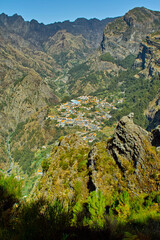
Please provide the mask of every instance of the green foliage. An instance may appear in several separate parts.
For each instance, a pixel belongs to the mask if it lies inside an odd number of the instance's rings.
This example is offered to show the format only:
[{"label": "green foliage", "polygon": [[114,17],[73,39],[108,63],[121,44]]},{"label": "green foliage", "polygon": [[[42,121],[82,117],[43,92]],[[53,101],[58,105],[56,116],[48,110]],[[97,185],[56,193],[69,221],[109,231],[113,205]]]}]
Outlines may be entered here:
[{"label": "green foliage", "polygon": [[127,115],[131,112],[134,112],[135,116],[134,119],[135,123],[143,127],[143,128],[147,128],[148,122],[147,118],[143,114],[149,103],[156,95],[159,88],[160,88],[160,84],[159,77],[153,77],[152,80],[147,79],[143,78],[137,78],[133,76],[137,73],[133,70],[129,70],[125,72],[121,72],[118,77],[119,78],[115,77],[112,82],[108,88],[108,90],[116,89],[117,87],[118,81],[122,83],[119,90],[123,92],[125,92],[125,98],[123,103],[118,111],[113,109],[110,113],[113,117],[108,121],[108,125],[110,125],[117,120],[120,120],[121,116]]},{"label": "green foliage", "polygon": [[97,191],[92,191],[94,192],[91,192],[89,197],[88,200],[88,209],[90,214],[90,218],[87,220],[90,226],[91,226],[95,228],[102,228],[104,224],[105,216],[105,199],[101,191],[95,192]]},{"label": "green foliage", "polygon": [[6,176],[1,173],[0,174],[0,196],[1,202],[3,198],[7,198],[7,197],[11,196],[15,199],[18,199],[21,195],[21,184],[20,182],[16,180],[15,176]]},{"label": "green foliage", "polygon": [[60,202],[56,200],[52,203],[49,202],[42,198],[42,199],[37,200],[32,202],[26,203],[23,205],[21,207],[18,214],[18,221],[15,225],[16,229],[18,233],[18,239],[23,239],[25,240],[30,239],[34,240],[39,239],[63,239],[63,237],[70,222],[70,215]]},{"label": "green foliage", "polygon": [[2,101],[1,100],[0,107],[0,111],[2,111],[5,106],[7,106],[6,102]]},{"label": "green foliage", "polygon": [[68,168],[69,164],[69,163],[63,160],[61,162],[60,160],[59,166],[64,170],[66,170]]},{"label": "green foliage", "polygon": [[67,54],[69,53],[67,52],[60,52],[60,54],[54,54],[54,56],[53,56],[57,63],[58,63],[63,66],[64,65],[66,64],[68,60],[69,60]]},{"label": "green foliage", "polygon": [[62,137],[59,137],[58,141],[59,141],[60,144],[62,140],[63,140],[64,136],[60,136]]},{"label": "green foliage", "polygon": [[156,201],[160,206],[160,195],[159,193],[156,197]]},{"label": "green foliage", "polygon": [[78,165],[78,172],[81,172],[85,170],[87,165],[87,160],[83,160],[79,162]]},{"label": "green foliage", "polygon": [[95,84],[98,82],[98,78],[97,74],[93,73],[91,73],[87,76],[85,76],[85,77],[82,82],[84,83],[82,84],[86,83],[90,83]]},{"label": "green foliage", "polygon": [[51,119],[47,119],[45,122],[45,127],[44,125],[45,130],[50,130],[51,126]]},{"label": "green foliage", "polygon": [[19,139],[21,135],[22,137],[25,125],[25,122],[21,122],[19,123],[18,124],[14,132],[12,133],[11,138],[12,139],[16,138],[17,140],[17,135]]},{"label": "green foliage", "polygon": [[78,200],[79,195],[80,196],[82,188],[80,187],[82,187],[82,183],[79,181],[78,180],[75,184],[74,188],[76,197]]},{"label": "green foliage", "polygon": [[[73,98],[71,96],[67,95],[63,95],[63,97],[61,101],[63,103],[65,103],[71,100]],[[62,110],[63,110],[63,109],[62,108]]]},{"label": "green foliage", "polygon": [[103,54],[99,57],[101,61],[106,61],[110,62],[115,63],[115,61],[114,56],[113,58],[109,52]]},{"label": "green foliage", "polygon": [[48,159],[44,159],[41,163],[41,165],[43,172],[47,172],[49,168],[50,163]]},{"label": "green foliage", "polygon": [[144,203],[145,199],[144,201],[144,196],[142,195],[140,195],[137,197],[132,198],[130,204],[132,211],[133,212],[137,213],[141,211],[143,209]]},{"label": "green foliage", "polygon": [[15,149],[13,153],[13,157],[16,162],[18,162],[21,167],[22,167],[23,171],[28,172],[29,175],[30,171],[30,167],[32,162],[33,162],[34,158],[34,152],[32,152],[28,146],[24,146],[23,150],[21,150]]},{"label": "green foliage", "polygon": [[127,68],[125,69],[130,68],[133,66],[133,65],[136,58],[136,56],[135,56],[131,54],[132,55],[129,55],[125,58],[122,60],[117,60],[116,63],[124,68]]},{"label": "green foliage", "polygon": [[[127,239],[142,240],[146,239],[153,240],[158,240],[160,236],[159,228],[160,224],[159,192],[153,192],[147,195],[143,194],[132,198],[127,191],[115,192],[109,202],[100,191],[92,191],[86,202],[79,201],[71,203],[66,207],[58,200],[51,202],[43,198],[37,200],[27,201],[19,201],[20,193],[20,184],[12,177],[5,177],[0,174],[0,238],[6,240],[13,240],[30,239],[34,240],[39,239],[45,240],[54,239],[86,239],[103,239],[108,235],[110,240],[120,240]],[[77,182],[76,188],[81,188],[81,182]],[[106,208],[109,209],[109,215],[107,216]],[[106,207],[106,203],[110,203],[110,205]]]},{"label": "green foliage", "polygon": [[81,226],[83,219],[84,215],[83,214],[83,204],[81,202],[77,201],[73,208],[73,213],[72,220],[71,222],[73,226],[78,226],[80,224]]},{"label": "green foliage", "polygon": [[89,70],[89,66],[85,63],[81,63],[83,64],[79,64],[75,66],[68,71],[68,75],[69,74],[73,77],[71,78],[77,79],[85,75],[88,70]]},{"label": "green foliage", "polygon": [[1,173],[0,174],[0,239],[6,239],[2,237],[3,232],[6,232],[7,235],[6,227],[7,228],[9,228],[10,224],[10,220],[12,216],[12,213],[14,205],[19,203],[19,199],[21,195],[21,184],[13,177],[15,176],[6,176]]},{"label": "green foliage", "polygon": [[152,193],[145,197],[144,200],[144,204],[146,207],[150,207],[154,205],[154,203],[158,203],[159,205],[160,201],[160,194],[156,192],[152,192]]},{"label": "green foliage", "polygon": [[111,214],[116,214],[118,218],[119,221],[123,221],[125,222],[129,216],[130,214],[130,197],[127,191],[124,191],[119,194],[114,195],[114,201],[112,207],[110,209],[110,214],[113,215]]}]

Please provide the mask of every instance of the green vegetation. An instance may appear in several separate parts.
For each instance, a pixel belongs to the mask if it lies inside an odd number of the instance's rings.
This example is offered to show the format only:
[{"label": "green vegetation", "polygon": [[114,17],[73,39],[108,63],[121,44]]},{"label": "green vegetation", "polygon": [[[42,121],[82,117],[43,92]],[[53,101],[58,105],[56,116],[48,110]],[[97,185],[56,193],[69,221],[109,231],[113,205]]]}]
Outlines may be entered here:
[{"label": "green vegetation", "polygon": [[31,151],[29,147],[28,149],[28,146],[24,146],[23,150],[21,150],[15,149],[13,153],[13,157],[15,161],[19,163],[19,164],[22,168],[23,171],[28,172],[29,175],[30,171],[30,166],[34,158],[34,152]]},{"label": "green vegetation", "polygon": [[43,172],[47,172],[47,171],[49,168],[49,160],[48,159],[44,159],[41,163],[41,166],[43,170]]},{"label": "green vegetation", "polygon": [[0,111],[2,111],[5,106],[7,106],[6,102],[2,101],[0,104]]},{"label": "green vegetation", "polygon": [[74,78],[74,80],[79,78],[85,75],[86,73],[89,69],[89,66],[85,63],[81,63],[83,64],[79,64],[75,66],[68,71],[68,74],[71,75],[72,78]]},{"label": "green vegetation", "polygon": [[136,56],[135,56],[131,54],[132,55],[129,55],[125,58],[122,60],[116,60],[116,63],[126,69],[129,68],[131,68],[133,65],[136,58]]},{"label": "green vegetation", "polygon": [[[116,96],[118,94],[116,93],[124,92],[124,101],[121,105],[117,105],[118,109],[118,112],[117,110],[113,110],[109,113],[113,116],[112,117],[106,124],[110,126],[115,122],[121,118],[123,116],[127,115],[131,112],[134,112],[135,115],[134,120],[135,118],[135,123],[143,127],[144,128],[146,128],[148,124],[148,121],[145,115],[143,114],[145,109],[147,108],[150,101],[152,101],[158,92],[158,90],[160,87],[160,83],[159,78],[158,76],[154,77],[150,80],[151,79],[140,78],[136,78],[135,75],[137,72],[131,69],[126,71],[121,71],[118,76],[114,77],[110,83],[105,93],[106,95],[108,91],[112,96]],[[103,96],[103,92],[99,92],[100,96],[104,97]],[[118,83],[122,83],[118,85]]]},{"label": "green vegetation", "polygon": [[100,229],[103,228],[104,224],[105,214],[105,208],[106,204],[105,203],[105,199],[102,193],[103,192],[97,191],[99,192],[92,191],[94,192],[91,192],[89,197],[88,200],[88,210],[90,214],[90,216],[88,220],[85,221],[88,222],[91,227],[100,228]]},{"label": "green vegetation", "polygon": [[103,54],[99,57],[101,61],[106,61],[110,62],[115,63],[115,61],[114,56],[113,58],[109,52]]},{"label": "green vegetation", "polygon": [[[127,239],[148,240],[158,240],[160,237],[159,225],[160,226],[160,192],[153,192],[150,194],[142,194],[138,196],[132,196],[126,191],[116,192],[109,198],[105,198],[101,192],[93,191],[85,202],[80,202],[77,198],[76,202],[70,202],[67,206],[62,203],[64,202],[57,199],[55,201],[51,201],[51,199],[40,198],[35,200],[25,201],[20,198],[20,185],[13,176],[9,177],[5,177],[1,174],[0,179],[0,238],[6,240],[10,239],[11,240],[44,239],[48,240],[53,239],[100,239],[121,240]],[[77,188],[81,187],[77,182]]]}]

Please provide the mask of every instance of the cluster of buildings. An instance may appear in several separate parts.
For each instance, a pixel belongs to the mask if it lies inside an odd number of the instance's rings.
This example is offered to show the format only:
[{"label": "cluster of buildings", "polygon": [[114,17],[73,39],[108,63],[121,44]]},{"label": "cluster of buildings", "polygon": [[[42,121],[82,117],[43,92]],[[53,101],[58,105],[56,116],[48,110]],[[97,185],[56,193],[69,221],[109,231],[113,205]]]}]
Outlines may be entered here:
[{"label": "cluster of buildings", "polygon": [[[57,122],[57,126],[60,127],[70,126],[75,126],[84,127],[86,131],[87,130],[91,132],[96,132],[94,131],[100,130],[104,123],[103,120],[108,120],[113,117],[109,114],[111,109],[117,109],[114,103],[109,103],[106,98],[102,100],[103,99],[98,99],[97,97],[87,96],[81,96],[76,99],[77,100],[73,99],[69,102],[60,105],[60,106],[57,110],[58,114],[54,115],[49,115],[48,118],[52,120],[56,120]],[[91,134],[90,138],[86,137],[88,141],[92,141],[96,136],[97,135]]]}]

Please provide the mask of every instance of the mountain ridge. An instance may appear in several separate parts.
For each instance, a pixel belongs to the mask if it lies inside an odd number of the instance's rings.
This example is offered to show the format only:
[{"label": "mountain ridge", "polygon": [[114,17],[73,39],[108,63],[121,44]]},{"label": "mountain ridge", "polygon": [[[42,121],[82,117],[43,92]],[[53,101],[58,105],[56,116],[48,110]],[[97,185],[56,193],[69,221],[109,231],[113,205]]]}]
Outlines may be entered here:
[{"label": "mountain ridge", "polygon": [[[87,39],[92,41],[93,47],[98,47],[99,43],[101,40],[101,35],[105,26],[108,22],[112,21],[116,18],[108,18],[101,20],[95,19],[95,18],[87,20],[88,19],[83,18],[79,18],[72,22],[69,21],[57,22],[49,24],[46,25],[35,20],[34,19],[30,21],[24,21],[23,17],[20,17],[22,16],[16,14],[12,16],[8,17],[7,15],[3,13],[4,14],[0,14],[0,26],[4,26],[10,30],[16,33],[20,33],[23,37],[29,40],[31,36],[34,38],[33,31],[34,30],[36,34],[35,36],[36,38],[40,43],[41,44],[45,41],[50,37],[54,35],[57,31],[66,29],[66,30],[74,35],[79,35],[80,33]],[[95,27],[97,32],[96,35],[94,33]],[[12,29],[12,26],[17,28],[18,29]],[[12,25],[11,26],[10,29],[8,24]],[[20,25],[17,27],[17,23]],[[40,30],[41,34],[38,34]],[[30,32],[31,34],[27,33]],[[94,35],[94,37],[91,36]]]}]

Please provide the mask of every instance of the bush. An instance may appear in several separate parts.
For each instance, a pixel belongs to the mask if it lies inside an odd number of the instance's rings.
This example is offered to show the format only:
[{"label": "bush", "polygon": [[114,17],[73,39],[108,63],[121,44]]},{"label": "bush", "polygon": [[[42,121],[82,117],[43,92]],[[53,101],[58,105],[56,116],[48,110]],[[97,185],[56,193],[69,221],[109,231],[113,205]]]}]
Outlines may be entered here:
[{"label": "bush", "polygon": [[48,159],[44,159],[41,163],[41,165],[43,172],[47,172],[49,168],[50,163],[49,163]]},{"label": "bush", "polygon": [[97,191],[92,191],[94,192],[91,192],[89,197],[88,200],[88,209],[90,214],[90,218],[88,220],[90,226],[94,228],[102,228],[104,224],[105,220],[105,199],[101,191],[95,192]]},{"label": "bush", "polygon": [[[4,237],[2,238],[1,234],[5,228],[7,228],[9,229],[12,216],[13,212],[12,214],[14,204],[18,204],[19,203],[19,199],[21,196],[21,183],[16,180],[14,176],[5,176],[0,173],[0,239],[6,239]],[[4,231],[5,232],[9,231],[7,230],[8,231]]]}]

